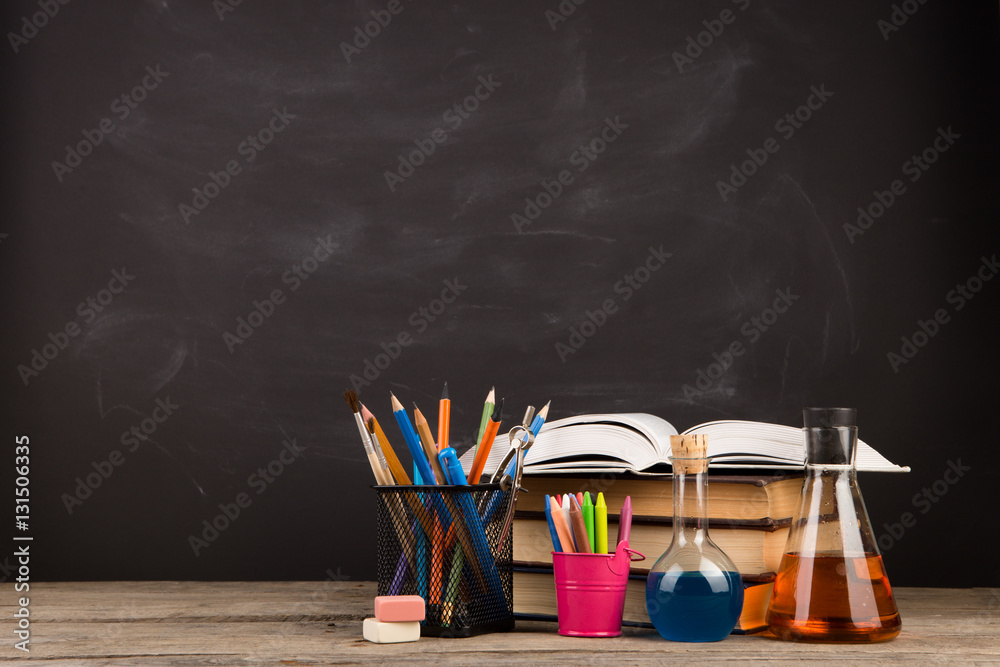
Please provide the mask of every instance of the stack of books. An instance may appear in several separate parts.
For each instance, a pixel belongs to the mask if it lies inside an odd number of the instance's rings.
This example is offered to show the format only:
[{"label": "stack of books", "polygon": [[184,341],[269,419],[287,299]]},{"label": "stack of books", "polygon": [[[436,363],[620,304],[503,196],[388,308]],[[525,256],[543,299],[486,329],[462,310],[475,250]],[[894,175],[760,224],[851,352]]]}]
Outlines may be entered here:
[{"label": "stack of books", "polygon": [[[633,563],[624,610],[624,624],[650,626],[645,606],[645,580],[649,570],[672,540],[672,479],[669,473],[670,435],[677,435],[676,429],[663,419],[647,414],[581,415],[552,422],[543,428],[527,457],[523,486],[528,492],[519,495],[514,522],[514,614],[519,618],[556,619],[556,603],[551,551],[552,544],[544,513],[544,496],[578,492],[603,493],[609,508],[620,508],[628,495],[632,498],[633,514],[630,547],[646,555],[646,560]],[[757,422],[729,421],[698,425],[684,433],[707,433],[712,470],[708,486],[709,535],[737,566],[745,585],[744,609],[734,632],[751,633],[765,628],[764,616],[802,485],[804,442],[801,429]],[[894,465],[865,443],[858,441],[857,469],[904,472],[910,469]],[[617,534],[617,516],[609,515],[609,538]],[[485,469],[492,470],[502,452],[492,452]]]}]

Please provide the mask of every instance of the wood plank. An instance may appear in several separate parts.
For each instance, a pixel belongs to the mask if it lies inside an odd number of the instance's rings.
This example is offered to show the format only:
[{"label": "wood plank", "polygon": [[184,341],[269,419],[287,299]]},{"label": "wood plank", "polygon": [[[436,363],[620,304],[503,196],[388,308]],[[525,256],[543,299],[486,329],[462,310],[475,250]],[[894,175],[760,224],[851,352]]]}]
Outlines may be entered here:
[{"label": "wood plank", "polygon": [[[911,660],[952,664],[996,663],[1000,650],[1000,592],[995,589],[896,589],[904,623],[903,634],[893,642],[871,645],[827,645],[787,643],[759,636],[734,636],[715,644],[678,644],[664,641],[649,630],[627,629],[624,637],[602,640],[560,637],[552,623],[518,622],[516,631],[462,640],[423,638],[416,644],[379,646],[361,639],[361,619],[371,614],[374,582],[71,582],[33,584],[31,591],[32,630],[31,657],[37,664],[120,665],[368,664],[404,661],[420,664],[462,664],[511,660],[541,665],[572,662],[592,664],[677,663],[721,664],[739,660],[809,661],[832,664],[856,662],[877,665]],[[24,654],[13,649],[13,593],[10,589],[0,605],[0,636],[9,638],[0,653],[0,661],[23,659]]]}]

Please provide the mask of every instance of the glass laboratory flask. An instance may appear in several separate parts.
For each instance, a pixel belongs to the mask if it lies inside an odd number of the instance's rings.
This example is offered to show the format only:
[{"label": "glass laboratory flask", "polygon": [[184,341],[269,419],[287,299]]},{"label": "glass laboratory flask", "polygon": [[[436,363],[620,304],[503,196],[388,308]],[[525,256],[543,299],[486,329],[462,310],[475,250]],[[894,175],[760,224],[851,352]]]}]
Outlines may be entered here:
[{"label": "glass laboratory flask", "polygon": [[731,633],[742,611],[744,591],[741,577],[733,562],[710,538],[708,526],[707,479],[708,463],[704,435],[671,436],[673,478],[673,538],[669,547],[650,570],[646,585],[646,608],[651,621],[663,639],[682,642],[703,642],[720,641]]},{"label": "glass laboratory flask", "polygon": [[805,479],[767,612],[768,629],[779,638],[788,640],[839,643],[865,643],[892,639],[900,633],[901,620],[856,479],[855,460],[857,441],[856,410],[847,408],[805,408],[804,413],[805,449]]}]

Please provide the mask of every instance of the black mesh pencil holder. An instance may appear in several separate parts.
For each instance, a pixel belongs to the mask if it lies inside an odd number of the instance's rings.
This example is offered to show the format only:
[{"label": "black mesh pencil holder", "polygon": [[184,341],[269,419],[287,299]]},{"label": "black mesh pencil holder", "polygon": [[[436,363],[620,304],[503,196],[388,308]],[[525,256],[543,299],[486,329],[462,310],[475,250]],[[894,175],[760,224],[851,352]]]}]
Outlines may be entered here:
[{"label": "black mesh pencil holder", "polygon": [[426,617],[420,631],[425,636],[464,637],[513,629],[512,530],[508,530],[503,543],[498,544],[512,494],[495,484],[470,486],[374,486],[377,493],[378,595],[420,595],[426,601]]}]

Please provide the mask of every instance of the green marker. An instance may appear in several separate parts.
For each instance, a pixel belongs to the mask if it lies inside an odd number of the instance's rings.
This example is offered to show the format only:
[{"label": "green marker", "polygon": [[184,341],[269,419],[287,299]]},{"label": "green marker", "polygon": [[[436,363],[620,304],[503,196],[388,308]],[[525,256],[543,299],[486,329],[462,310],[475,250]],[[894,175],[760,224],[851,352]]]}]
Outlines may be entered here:
[{"label": "green marker", "polygon": [[[581,507],[581,511],[590,545],[596,545],[595,538],[595,508],[592,502],[589,492],[585,492],[583,496],[583,503]],[[595,548],[593,553],[601,553]]]},{"label": "green marker", "polygon": [[598,493],[596,505],[594,511],[595,535],[596,539],[594,552],[600,554],[608,554],[608,531],[607,508],[603,493]]}]

